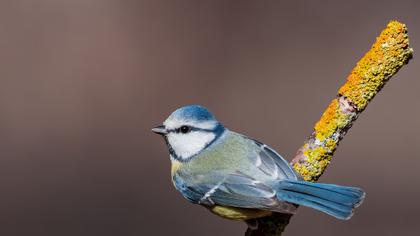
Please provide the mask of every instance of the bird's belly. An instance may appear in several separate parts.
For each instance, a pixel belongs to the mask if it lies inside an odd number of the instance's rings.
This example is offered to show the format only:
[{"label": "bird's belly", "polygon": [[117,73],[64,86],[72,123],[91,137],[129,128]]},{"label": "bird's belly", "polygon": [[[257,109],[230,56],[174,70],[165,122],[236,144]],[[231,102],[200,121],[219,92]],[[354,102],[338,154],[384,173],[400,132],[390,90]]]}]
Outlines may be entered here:
[{"label": "bird's belly", "polygon": [[221,217],[232,220],[246,220],[258,218],[268,216],[272,214],[272,212],[265,210],[255,209],[239,208],[216,205],[211,207],[207,207],[211,212]]}]

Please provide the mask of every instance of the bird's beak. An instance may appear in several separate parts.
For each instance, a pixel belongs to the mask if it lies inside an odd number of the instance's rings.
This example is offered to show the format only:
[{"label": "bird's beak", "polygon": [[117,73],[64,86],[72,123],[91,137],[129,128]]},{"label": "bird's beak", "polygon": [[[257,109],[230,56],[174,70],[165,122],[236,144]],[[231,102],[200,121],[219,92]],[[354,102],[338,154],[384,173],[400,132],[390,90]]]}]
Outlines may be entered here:
[{"label": "bird's beak", "polygon": [[161,126],[158,126],[152,129],[152,133],[153,132],[160,135],[164,135],[168,133],[164,125],[159,125]]}]

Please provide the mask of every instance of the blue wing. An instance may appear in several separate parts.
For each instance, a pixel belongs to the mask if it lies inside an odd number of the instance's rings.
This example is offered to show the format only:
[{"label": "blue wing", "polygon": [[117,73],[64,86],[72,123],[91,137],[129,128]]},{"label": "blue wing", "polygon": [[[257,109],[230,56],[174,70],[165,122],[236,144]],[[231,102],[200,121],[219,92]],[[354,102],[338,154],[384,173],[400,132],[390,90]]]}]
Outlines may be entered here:
[{"label": "blue wing", "polygon": [[187,173],[179,172],[174,177],[174,181],[177,188],[183,195],[185,198],[194,203],[208,206],[219,205],[243,208],[262,209],[287,213],[294,213],[296,209],[295,205],[278,200],[276,191],[269,186],[239,171],[229,174],[225,174],[217,171],[213,171],[202,178],[199,176],[189,176]]},{"label": "blue wing", "polygon": [[275,151],[267,145],[260,142],[256,140],[250,139],[244,136],[244,138],[249,139],[255,146],[256,153],[251,154],[248,158],[252,161],[259,170],[263,172],[268,176],[272,178],[277,180],[290,179],[295,180],[300,179],[300,176],[294,171],[289,163]]},{"label": "blue wing", "polygon": [[212,172],[210,176],[215,180],[219,180],[216,184],[211,181],[203,182],[184,182],[184,178],[190,178],[191,176],[176,175],[176,183],[177,187],[187,199],[195,203],[208,206],[219,205],[243,208],[263,209],[285,213],[295,213],[296,209],[296,204],[313,208],[326,213],[340,219],[349,219],[353,214],[354,209],[362,203],[365,194],[360,188],[318,183],[312,183],[299,180],[284,180],[277,183],[274,187],[275,189],[240,172],[236,172],[223,177],[216,172]]}]

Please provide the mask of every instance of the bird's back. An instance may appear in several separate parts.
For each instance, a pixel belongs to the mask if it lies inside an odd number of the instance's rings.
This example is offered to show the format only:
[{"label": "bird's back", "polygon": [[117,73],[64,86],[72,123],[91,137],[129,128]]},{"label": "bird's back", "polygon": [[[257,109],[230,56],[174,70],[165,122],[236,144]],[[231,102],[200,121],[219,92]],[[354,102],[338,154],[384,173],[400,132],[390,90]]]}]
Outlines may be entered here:
[{"label": "bird's back", "polygon": [[173,162],[173,166],[178,166],[177,170],[187,171],[191,174],[202,175],[211,172],[220,172],[231,173],[237,170],[240,170],[245,173],[255,175],[255,163],[252,163],[252,155],[257,152],[257,147],[253,144],[251,140],[237,133],[227,130],[219,139],[188,162],[182,163]]}]

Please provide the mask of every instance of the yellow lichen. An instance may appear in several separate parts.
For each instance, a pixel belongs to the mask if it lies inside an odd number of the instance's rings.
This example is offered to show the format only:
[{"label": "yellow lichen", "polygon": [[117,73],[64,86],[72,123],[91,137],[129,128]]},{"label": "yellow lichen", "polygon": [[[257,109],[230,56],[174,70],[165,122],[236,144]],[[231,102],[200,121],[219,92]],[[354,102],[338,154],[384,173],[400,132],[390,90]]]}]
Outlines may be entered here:
[{"label": "yellow lichen", "polygon": [[[348,77],[346,84],[341,87],[338,93],[341,98],[337,98],[332,101],[315,126],[314,130],[314,134],[310,141],[303,146],[303,154],[306,158],[299,157],[299,161],[293,164],[294,169],[307,181],[316,181],[322,174],[329,163],[341,137],[357,116],[367,105],[370,100],[377,94],[390,77],[396,73],[412,57],[412,50],[409,46],[407,31],[406,26],[396,21],[391,21],[382,32],[370,50],[357,64]],[[340,99],[346,99],[347,103],[340,105]],[[349,110],[347,106],[351,106]]]},{"label": "yellow lichen", "polygon": [[311,172],[307,169],[305,165],[300,163],[295,163],[293,166],[294,170],[302,176],[304,180],[309,181],[311,180]]},{"label": "yellow lichen", "polygon": [[339,104],[338,99],[334,99],[330,104],[319,120],[315,126],[315,135],[318,140],[323,141],[332,136],[338,128],[344,128],[348,124],[351,119],[351,114],[346,114],[339,108]]},{"label": "yellow lichen", "polygon": [[372,47],[359,62],[348,77],[347,83],[340,88],[339,94],[346,97],[354,104],[355,104],[358,110],[363,110],[371,99],[372,99],[383,86],[391,76],[395,74],[402,66],[408,62],[412,55],[412,50],[409,46],[408,34],[406,26],[396,21],[391,21],[376,40]]},{"label": "yellow lichen", "polygon": [[305,144],[303,153],[306,158],[304,162],[294,164],[295,170],[307,181],[315,181],[320,177],[330,161],[339,141],[338,137],[348,124],[350,124],[355,113],[345,113],[340,107],[339,99],[334,99],[323,114],[315,126],[314,137],[313,137],[316,143],[311,145]]},{"label": "yellow lichen", "polygon": [[307,158],[304,163],[298,163],[294,164],[294,169],[307,181],[314,181],[318,179],[318,178],[326,167],[331,159],[333,150],[329,149],[329,147],[319,146],[313,149],[309,148],[304,151],[304,154]]}]

